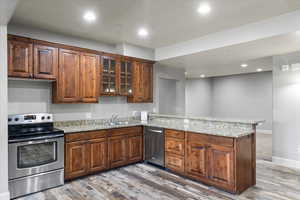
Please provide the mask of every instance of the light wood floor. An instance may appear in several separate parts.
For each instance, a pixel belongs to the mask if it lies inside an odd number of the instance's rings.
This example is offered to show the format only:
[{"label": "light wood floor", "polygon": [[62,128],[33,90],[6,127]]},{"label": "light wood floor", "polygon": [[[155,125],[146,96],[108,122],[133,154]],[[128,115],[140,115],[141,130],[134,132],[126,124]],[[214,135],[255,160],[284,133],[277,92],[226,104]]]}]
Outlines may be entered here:
[{"label": "light wood floor", "polygon": [[257,163],[257,185],[249,189],[239,196],[233,195],[202,184],[181,177],[149,165],[145,164],[137,164],[125,167],[76,180],[68,183],[63,186],[17,199],[20,200],[205,200],[233,200],[231,199],[243,200],[300,200],[300,171],[298,171],[275,165],[267,161],[259,160]]}]

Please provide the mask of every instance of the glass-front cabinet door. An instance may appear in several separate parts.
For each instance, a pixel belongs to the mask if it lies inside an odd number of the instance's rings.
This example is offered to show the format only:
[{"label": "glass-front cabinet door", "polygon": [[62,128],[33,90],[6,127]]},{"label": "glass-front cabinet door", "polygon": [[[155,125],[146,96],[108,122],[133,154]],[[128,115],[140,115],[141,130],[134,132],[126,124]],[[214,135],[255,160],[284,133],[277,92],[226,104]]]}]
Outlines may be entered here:
[{"label": "glass-front cabinet door", "polygon": [[118,93],[117,80],[118,74],[117,63],[117,59],[110,57],[105,56],[103,57],[102,58],[102,81],[101,94],[104,95],[115,95]]},{"label": "glass-front cabinet door", "polygon": [[133,91],[132,90],[132,62],[128,61],[121,61],[120,78],[120,95],[128,96],[132,95]]}]

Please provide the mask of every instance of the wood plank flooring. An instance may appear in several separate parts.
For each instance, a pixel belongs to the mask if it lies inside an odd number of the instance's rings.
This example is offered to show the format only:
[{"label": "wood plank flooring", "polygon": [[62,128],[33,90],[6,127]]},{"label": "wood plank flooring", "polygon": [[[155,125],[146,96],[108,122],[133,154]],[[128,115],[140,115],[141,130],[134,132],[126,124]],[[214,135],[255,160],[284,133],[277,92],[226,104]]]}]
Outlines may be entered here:
[{"label": "wood plank flooring", "polygon": [[146,164],[137,164],[90,176],[67,183],[63,186],[17,199],[20,200],[300,200],[300,170],[295,170],[279,166],[267,161],[258,160],[257,163],[257,185],[249,189],[240,195],[233,195],[197,182],[192,181]]}]

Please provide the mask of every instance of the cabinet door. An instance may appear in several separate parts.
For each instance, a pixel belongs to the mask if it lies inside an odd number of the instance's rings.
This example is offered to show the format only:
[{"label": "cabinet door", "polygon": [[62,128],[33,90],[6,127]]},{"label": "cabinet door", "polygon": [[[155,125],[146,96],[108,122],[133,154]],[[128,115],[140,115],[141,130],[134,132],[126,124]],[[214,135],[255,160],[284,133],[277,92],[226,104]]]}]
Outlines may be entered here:
[{"label": "cabinet door", "polygon": [[100,72],[99,67],[100,67],[99,63],[99,59],[100,59],[98,55],[84,53],[81,55],[80,68],[80,73],[81,77],[80,81],[81,101],[87,103],[94,103],[98,102],[100,80],[99,82]]},{"label": "cabinet door", "polygon": [[165,160],[166,168],[167,168],[179,173],[184,173],[184,157],[182,156],[180,156],[166,152],[166,156]]},{"label": "cabinet door", "polygon": [[8,42],[8,76],[13,77],[27,78],[31,78],[33,75],[33,44],[30,42],[14,40],[15,39],[9,39]]},{"label": "cabinet door", "polygon": [[143,89],[143,101],[146,102],[152,102],[153,100],[153,66],[151,64],[145,63],[143,65],[142,85]]},{"label": "cabinet door", "polygon": [[76,142],[66,143],[65,162],[65,179],[70,179],[82,176],[87,174],[88,172],[88,165],[89,161],[88,156],[88,151],[86,142],[83,142],[79,141],[81,142]]},{"label": "cabinet door", "polygon": [[208,167],[207,159],[207,155],[208,153],[207,148],[205,144],[189,142],[187,145],[186,167],[186,172],[187,174],[192,176],[206,177],[207,175],[207,165]]},{"label": "cabinet door", "polygon": [[104,95],[114,95],[118,94],[119,86],[119,64],[118,59],[117,59],[113,57],[103,56],[102,58],[101,81],[101,94]]},{"label": "cabinet door", "polygon": [[55,79],[57,78],[58,64],[58,49],[53,47],[46,46],[35,44],[34,47],[34,76],[35,78],[44,79]]},{"label": "cabinet door", "polygon": [[220,146],[216,145],[212,145],[209,150],[209,173],[210,179],[215,180],[213,181],[219,182],[230,185],[234,185],[234,170],[233,172],[234,166],[234,155],[233,148]]},{"label": "cabinet door", "polygon": [[179,155],[184,156],[184,140],[175,138],[166,137],[165,150],[168,152]]},{"label": "cabinet door", "polygon": [[121,166],[126,164],[127,162],[128,157],[127,148],[127,137],[125,136],[115,136],[113,137],[109,137],[109,144],[108,142],[109,148],[109,158],[110,166],[111,168]]},{"label": "cabinet door", "polygon": [[80,53],[76,51],[61,49],[59,51],[59,77],[57,83],[58,97],[58,101],[61,103],[70,103],[79,102],[80,100],[80,87],[79,83],[80,75]]},{"label": "cabinet door", "polygon": [[132,89],[132,62],[128,61],[121,61],[120,74],[120,95],[127,96],[128,96],[132,95],[133,90]]},{"label": "cabinet door", "polygon": [[143,143],[142,136],[130,136],[128,139],[128,158],[129,162],[137,162],[141,160],[142,160],[143,153],[143,149],[142,147]]},{"label": "cabinet door", "polygon": [[107,139],[105,138],[99,138],[101,139],[97,139],[89,140],[89,144],[90,160],[89,172],[95,172],[107,169],[108,167],[108,148]]}]

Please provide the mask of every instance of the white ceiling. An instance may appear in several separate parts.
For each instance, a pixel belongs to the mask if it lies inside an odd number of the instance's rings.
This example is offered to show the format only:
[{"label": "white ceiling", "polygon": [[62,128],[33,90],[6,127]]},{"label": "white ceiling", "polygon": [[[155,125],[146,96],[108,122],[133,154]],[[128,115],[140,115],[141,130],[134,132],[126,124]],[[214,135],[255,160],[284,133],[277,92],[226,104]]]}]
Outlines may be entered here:
[{"label": "white ceiling", "polygon": [[[170,66],[180,68],[185,68],[189,78],[199,78],[201,74],[205,74],[208,77],[229,75],[256,72],[256,68],[261,68],[265,71],[269,71],[272,70],[272,56],[275,55],[287,53],[300,50],[300,32],[283,35],[268,38],[240,44],[197,53],[193,54],[169,59],[158,62],[164,66]],[[241,63],[246,63],[250,66],[246,68],[241,68]]]},{"label": "white ceiling", "polygon": [[[15,13],[10,23],[26,25],[64,34],[111,43],[129,43],[152,48],[156,48],[169,45],[176,43],[193,39],[201,36],[250,23],[266,19],[296,10],[300,9],[300,0],[206,0],[212,5],[212,11],[210,15],[206,16],[200,16],[197,12],[197,7],[203,0],[22,0],[18,5]],[[83,13],[88,10],[92,10],[98,15],[98,19],[95,23],[89,24],[83,21],[82,17]],[[142,39],[137,36],[137,29],[142,26],[148,28],[150,32],[148,39]]]}]

